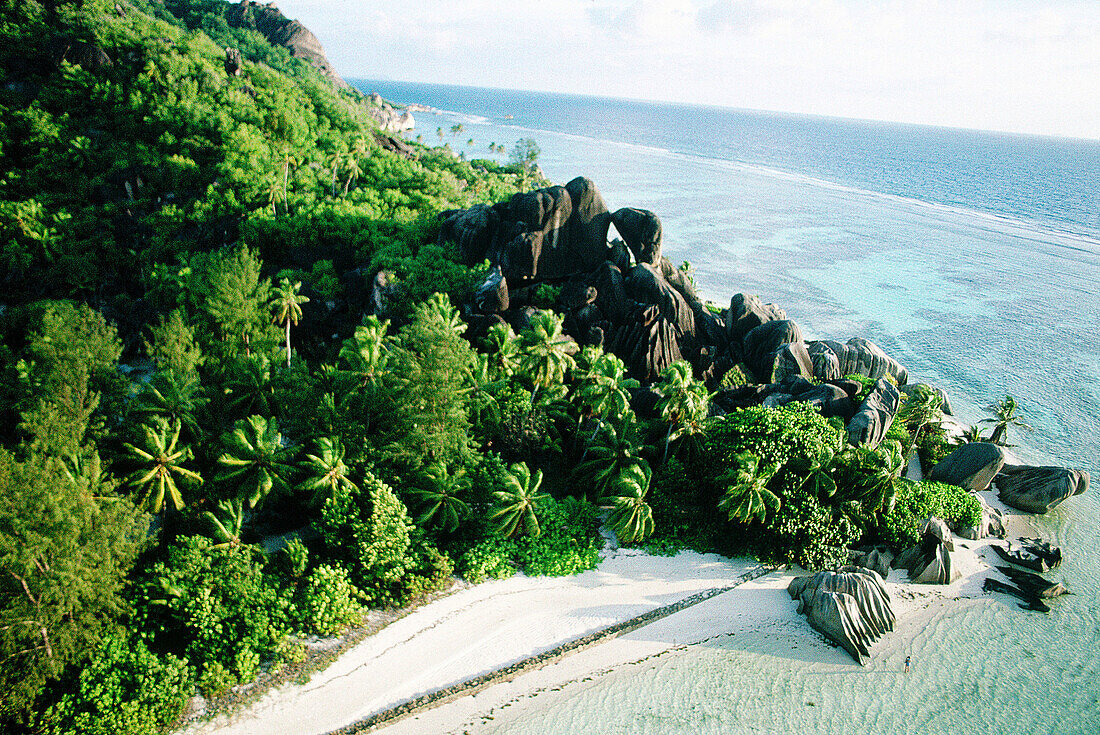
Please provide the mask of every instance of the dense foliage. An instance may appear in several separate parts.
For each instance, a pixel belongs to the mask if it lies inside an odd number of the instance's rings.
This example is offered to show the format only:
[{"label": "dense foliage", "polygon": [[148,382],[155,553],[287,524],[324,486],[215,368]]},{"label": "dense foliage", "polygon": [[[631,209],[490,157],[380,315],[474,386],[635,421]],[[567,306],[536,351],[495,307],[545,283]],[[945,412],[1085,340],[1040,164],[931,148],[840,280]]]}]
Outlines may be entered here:
[{"label": "dense foliage", "polygon": [[[214,698],[299,654],[301,636],[336,636],[371,607],[405,605],[447,586],[456,573],[471,581],[526,574],[572,575],[598,564],[604,525],[621,542],[656,549],[743,552],[814,568],[843,561],[846,547],[882,538],[904,545],[928,512],[966,526],[974,506],[952,489],[900,481],[903,454],[913,447],[933,459],[947,447],[925,400],[880,448],[847,447],[842,431],[805,405],[748,408],[710,419],[710,394],[686,361],[670,365],[651,388],[658,394],[650,419],[639,418],[630,404],[638,386],[619,358],[592,347],[580,350],[552,309],[562,284],[530,288],[537,311],[519,334],[502,323],[474,341],[460,313],[489,266],[460,264],[452,243],[436,243],[440,211],[501,200],[539,182],[536,141],[518,141],[508,168],[414,143],[407,154],[378,132],[360,93],[336,87],[309,65],[235,22],[223,0],[26,0],[4,5],[0,20],[0,536],[0,728],[12,731],[154,733],[174,726],[195,691]],[[225,66],[227,46],[243,54],[239,76]],[[1002,424],[1021,425],[1006,408]]]}]

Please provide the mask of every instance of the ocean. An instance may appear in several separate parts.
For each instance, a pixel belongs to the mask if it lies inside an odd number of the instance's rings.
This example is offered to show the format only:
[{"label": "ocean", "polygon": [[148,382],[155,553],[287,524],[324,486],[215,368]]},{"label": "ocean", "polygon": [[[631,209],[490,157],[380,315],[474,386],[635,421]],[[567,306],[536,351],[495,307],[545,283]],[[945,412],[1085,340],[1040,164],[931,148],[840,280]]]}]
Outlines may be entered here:
[{"label": "ocean", "polygon": [[[782,306],[810,338],[868,337],[907,367],[913,379],[944,387],[959,419],[971,424],[988,415],[984,406],[1011,393],[1033,431],[1009,430],[1016,453],[1028,462],[1082,468],[1098,477],[1100,446],[1100,142],[567,95],[365,80],[355,85],[397,102],[430,105],[441,113],[415,113],[418,132],[428,144],[442,140],[471,158],[508,159],[487,147],[533,137],[540,149],[539,165],[558,184],[583,174],[595,182],[611,210],[626,206],[653,210],[663,222],[664,254],[675,263],[689,261],[702,296],[724,305],[739,291]],[[580,689],[531,699],[527,711],[493,733],[602,732],[606,733],[904,732],[1100,733],[1100,597],[1100,503],[1094,490],[1033,521],[1034,533],[1063,546],[1068,559],[1056,574],[1075,593],[1058,601],[1049,615],[1022,612],[999,595],[966,602],[928,622],[914,653],[931,676],[907,679],[905,688],[877,689],[867,669],[822,672],[806,661],[754,650],[750,640],[694,646],[646,665],[607,673]]]}]

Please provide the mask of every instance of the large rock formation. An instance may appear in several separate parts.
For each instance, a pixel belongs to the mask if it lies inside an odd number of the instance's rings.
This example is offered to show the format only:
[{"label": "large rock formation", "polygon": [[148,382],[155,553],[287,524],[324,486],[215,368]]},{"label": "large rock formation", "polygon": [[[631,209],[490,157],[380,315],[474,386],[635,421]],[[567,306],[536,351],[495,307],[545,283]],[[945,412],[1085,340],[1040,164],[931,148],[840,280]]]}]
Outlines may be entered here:
[{"label": "large rock formation", "polygon": [[1042,514],[1059,505],[1070,497],[1084,493],[1088,489],[1090,477],[1088,472],[1057,467],[1045,466],[1006,465],[993,481],[999,492],[1000,500],[1010,506],[1031,513]]},{"label": "large rock formation", "polygon": [[895,618],[890,605],[890,599],[882,580],[876,573],[862,567],[846,566],[834,571],[821,571],[811,576],[795,578],[787,587],[791,598],[799,601],[798,612],[805,614],[811,626],[847,650],[857,662],[863,665],[870,656],[870,646],[882,636],[894,628]]},{"label": "large rock formation", "polygon": [[878,380],[847,426],[849,441],[854,444],[866,444],[872,447],[877,447],[884,437],[896,414],[900,400],[900,394],[896,386],[883,378]]},{"label": "large rock formation", "polygon": [[847,375],[863,375],[876,380],[890,376],[899,386],[908,383],[908,371],[871,341],[858,337],[853,337],[845,344],[829,340],[818,341],[808,346],[814,361],[814,377],[823,380],[835,379]]},{"label": "large rock formation", "polygon": [[764,323],[748,332],[743,339],[744,361],[760,383],[778,383],[788,376],[797,375],[808,378],[812,376],[812,364],[806,349],[801,330],[792,320],[776,320]]},{"label": "large rock formation", "polygon": [[973,492],[978,492],[988,488],[993,479],[1003,468],[1005,461],[1005,455],[1002,447],[986,442],[971,442],[961,446],[935,465],[929,474],[929,480],[955,485]]},{"label": "large rock formation", "polygon": [[622,208],[611,214],[611,221],[633,254],[637,263],[657,266],[661,260],[662,228],[660,219],[651,211],[633,208]]},{"label": "large rock formation", "polygon": [[293,57],[303,59],[315,67],[326,77],[339,86],[350,89],[348,84],[339,77],[326,57],[323,49],[316,36],[297,21],[285,17],[274,5],[242,0],[242,2],[229,6],[226,13],[226,19],[230,26],[257,31],[265,37],[269,43],[287,48]]},{"label": "large rock formation", "polygon": [[399,133],[415,129],[415,120],[411,112],[406,109],[399,109],[394,107],[377,93],[372,93],[368,99],[367,111],[378,124],[381,130],[390,133]]},{"label": "large rock formation", "polygon": [[739,293],[731,297],[731,304],[725,315],[727,340],[733,361],[738,362],[742,359],[744,338],[749,332],[767,322],[785,320],[787,315],[783,310],[772,304],[764,304],[754,295]]},{"label": "large rock formation", "polygon": [[1004,538],[1006,534],[1006,529],[1002,513],[997,509],[991,507],[981,495],[975,495],[982,508],[981,520],[977,526],[967,527],[961,527],[954,529],[957,535],[963,538],[974,540],[990,537]]},{"label": "large rock formation", "polygon": [[950,532],[943,520],[936,518],[928,518],[922,530],[921,540],[917,545],[899,554],[893,561],[894,568],[905,568],[914,583],[931,584],[950,584],[961,577],[961,572],[955,565],[951,556],[954,547]]}]

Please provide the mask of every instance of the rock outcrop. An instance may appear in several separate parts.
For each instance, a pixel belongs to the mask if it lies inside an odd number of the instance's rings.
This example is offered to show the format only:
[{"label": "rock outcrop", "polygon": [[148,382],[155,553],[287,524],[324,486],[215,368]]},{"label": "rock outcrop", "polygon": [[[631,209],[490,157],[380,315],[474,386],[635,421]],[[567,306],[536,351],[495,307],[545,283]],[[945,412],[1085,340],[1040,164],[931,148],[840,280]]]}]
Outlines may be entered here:
[{"label": "rock outcrop", "polygon": [[807,378],[812,376],[812,365],[803,338],[801,330],[792,320],[775,320],[766,322],[748,332],[743,339],[744,361],[756,378],[759,383],[777,383],[789,376],[795,375]]},{"label": "rock outcrop", "polygon": [[1010,506],[1030,513],[1043,514],[1056,507],[1069,498],[1083,493],[1088,489],[1090,477],[1087,471],[1045,466],[1005,465],[993,481],[998,490],[1001,501]]},{"label": "rock outcrop", "polygon": [[884,378],[878,380],[847,426],[848,440],[854,444],[865,444],[876,448],[885,436],[897,412],[900,400],[900,394],[896,386]]},{"label": "rock outcrop", "polygon": [[633,208],[622,208],[611,214],[611,221],[633,254],[637,263],[657,266],[661,261],[662,228],[660,219],[651,211]]},{"label": "rock outcrop", "polygon": [[849,563],[854,566],[865,568],[875,572],[885,581],[889,574],[894,555],[887,547],[880,546],[866,550],[849,552]]},{"label": "rock outcrop", "polygon": [[922,530],[921,540],[917,545],[899,554],[893,561],[893,568],[906,568],[912,582],[924,584],[950,584],[961,577],[961,571],[954,565],[951,553],[954,549],[952,537],[945,522],[937,518],[928,518]]},{"label": "rock outcrop", "polygon": [[811,353],[814,357],[814,377],[823,380],[829,380],[852,374],[866,376],[876,380],[887,377],[892,378],[899,386],[908,383],[908,371],[871,341],[858,337],[853,337],[844,344],[835,341],[825,340],[812,343]]},{"label": "rock outcrop", "polygon": [[1036,572],[1043,573],[1060,566],[1062,559],[1061,549],[1038,539],[1020,539],[1021,545],[1008,544],[1007,549],[994,545],[993,550],[1006,562],[1017,565]]},{"label": "rock outcrop", "polygon": [[929,480],[955,485],[973,492],[979,492],[988,488],[994,477],[1001,471],[1005,463],[1005,455],[1002,447],[986,442],[971,442],[961,446],[935,465],[929,473]]},{"label": "rock outcrop", "polygon": [[226,20],[230,26],[259,32],[272,44],[287,48],[293,57],[305,60],[316,68],[327,78],[340,87],[351,88],[348,84],[339,77],[326,57],[323,48],[316,36],[296,20],[292,20],[283,15],[274,5],[245,0],[227,7]]},{"label": "rock outcrop", "polygon": [[846,566],[834,571],[822,571],[810,576],[794,578],[787,588],[791,598],[799,601],[798,612],[805,614],[811,626],[844,648],[859,664],[864,665],[870,656],[870,646],[886,633],[893,630],[895,621],[888,594],[881,578],[876,573],[862,567]]},{"label": "rock outcrop", "polygon": [[1045,601],[1068,593],[1068,589],[1061,582],[1052,582],[1034,573],[1020,570],[1009,567],[1000,566],[996,569],[1010,579],[1015,584],[1007,584],[993,578],[987,578],[983,586],[984,590],[1009,594],[1023,600],[1024,604],[1018,605],[1024,609],[1046,612],[1050,612],[1050,608]]},{"label": "rock outcrop", "polygon": [[409,110],[396,108],[377,93],[372,93],[368,98],[367,112],[371,115],[378,124],[381,130],[387,133],[399,133],[415,129],[415,119]]},{"label": "rock outcrop", "polygon": [[988,504],[981,495],[975,495],[982,508],[981,520],[977,526],[961,527],[954,529],[958,536],[971,540],[976,540],[989,537],[1004,538],[1006,534],[1006,529],[1002,513]]}]

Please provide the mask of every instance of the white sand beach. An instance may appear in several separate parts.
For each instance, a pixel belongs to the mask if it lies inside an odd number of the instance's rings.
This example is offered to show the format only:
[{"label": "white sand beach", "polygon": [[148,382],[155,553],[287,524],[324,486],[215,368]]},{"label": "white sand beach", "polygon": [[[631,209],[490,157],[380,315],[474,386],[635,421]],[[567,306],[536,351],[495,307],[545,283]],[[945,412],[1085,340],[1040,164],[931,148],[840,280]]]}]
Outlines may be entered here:
[{"label": "white sand beach", "polygon": [[[801,570],[774,572],[740,585],[740,578],[758,566],[755,561],[684,552],[675,557],[655,557],[631,550],[608,551],[598,569],[567,578],[529,578],[521,575],[464,589],[425,605],[354,647],[304,685],[286,684],[240,712],[188,727],[188,735],[245,735],[249,733],[323,733],[342,728],[414,698],[455,685],[547,651],[575,639],[710,589],[739,586],[620,636],[604,640],[533,670],[380,726],[378,733],[476,732],[489,722],[498,727],[516,702],[580,686],[612,670],[721,637],[737,639],[758,652],[799,659],[828,670],[849,671],[858,665],[841,649],[833,646],[809,627],[786,592],[787,583]],[[981,588],[986,573],[996,561],[987,541],[957,540],[955,559],[964,577],[948,587],[907,584],[904,571],[893,570],[887,583],[899,625],[872,648],[874,669],[901,671],[906,650],[931,617],[970,598],[991,599]],[[1027,532],[1016,515],[1011,533]]]}]

